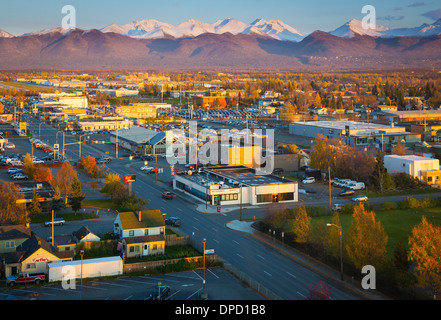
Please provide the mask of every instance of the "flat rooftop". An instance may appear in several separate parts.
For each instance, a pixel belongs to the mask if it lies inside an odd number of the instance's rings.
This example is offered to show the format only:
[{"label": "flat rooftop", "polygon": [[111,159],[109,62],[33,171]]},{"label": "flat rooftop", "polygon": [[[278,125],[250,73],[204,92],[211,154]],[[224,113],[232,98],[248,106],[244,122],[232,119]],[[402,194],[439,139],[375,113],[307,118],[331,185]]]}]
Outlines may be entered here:
[{"label": "flat rooftop", "polygon": [[288,183],[296,183],[296,181],[291,180],[287,179],[271,174],[267,175],[263,175],[257,174],[255,169],[244,166],[228,166],[224,167],[211,167],[204,169],[210,172],[224,180],[236,182],[251,186]]},{"label": "flat rooftop", "polygon": [[[298,182],[273,175],[258,175],[253,168],[251,168],[244,166],[228,166],[224,167],[209,167],[205,168],[199,172],[194,172],[190,175],[186,174],[185,178],[201,186],[209,186],[213,184],[223,184],[222,188],[224,189],[239,188],[241,183],[246,186],[253,186],[277,184],[290,183],[296,183]],[[207,178],[207,171],[208,173],[208,181]]]},{"label": "flat rooftop", "polygon": [[354,130],[364,130],[371,129],[378,130],[390,128],[392,126],[373,123],[361,122],[341,120],[342,121],[318,121],[296,122],[292,124],[297,124],[314,127],[321,127],[330,129],[345,130],[347,125]]}]

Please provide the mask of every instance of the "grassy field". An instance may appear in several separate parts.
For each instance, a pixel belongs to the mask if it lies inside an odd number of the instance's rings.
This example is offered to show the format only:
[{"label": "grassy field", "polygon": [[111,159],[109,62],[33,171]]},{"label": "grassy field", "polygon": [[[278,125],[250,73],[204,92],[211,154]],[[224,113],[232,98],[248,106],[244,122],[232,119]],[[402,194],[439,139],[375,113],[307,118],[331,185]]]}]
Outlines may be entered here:
[{"label": "grassy field", "polygon": [[[411,236],[412,228],[421,222],[422,217],[424,214],[429,222],[435,225],[441,226],[441,207],[437,208],[419,209],[394,210],[386,211],[376,210],[376,220],[381,222],[382,225],[389,238],[387,246],[388,255],[392,255],[397,243],[401,239],[404,245],[408,246],[408,238]],[[351,215],[340,215],[340,219],[343,229],[343,234],[349,230],[351,222]],[[311,223],[315,224],[322,220],[326,223],[330,223],[332,219],[331,215],[323,217],[313,217]]]}]

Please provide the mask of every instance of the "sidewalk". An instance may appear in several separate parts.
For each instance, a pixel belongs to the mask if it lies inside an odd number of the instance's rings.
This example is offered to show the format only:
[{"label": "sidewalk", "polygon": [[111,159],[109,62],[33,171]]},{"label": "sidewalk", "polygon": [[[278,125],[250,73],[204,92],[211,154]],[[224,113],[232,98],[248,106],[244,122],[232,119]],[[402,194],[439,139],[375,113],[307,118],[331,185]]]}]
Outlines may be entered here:
[{"label": "sidewalk", "polygon": [[353,282],[351,278],[345,275],[345,281],[342,283],[340,272],[333,269],[321,262],[291,247],[287,246],[278,240],[271,237],[251,227],[256,221],[245,221],[233,220],[226,224],[227,227],[233,230],[250,234],[253,237],[276,250],[280,253],[292,259],[305,265],[310,269],[324,277],[334,286],[342,288],[344,290],[349,290],[364,299],[371,300],[389,300],[389,298],[374,290],[363,290],[359,284]]}]

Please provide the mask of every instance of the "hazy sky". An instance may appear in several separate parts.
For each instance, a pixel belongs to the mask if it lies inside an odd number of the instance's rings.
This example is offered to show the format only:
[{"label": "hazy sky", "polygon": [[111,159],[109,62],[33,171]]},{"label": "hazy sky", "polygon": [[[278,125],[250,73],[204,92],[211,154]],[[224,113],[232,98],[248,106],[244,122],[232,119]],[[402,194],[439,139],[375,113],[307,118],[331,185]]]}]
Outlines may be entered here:
[{"label": "hazy sky", "polygon": [[129,23],[135,20],[154,19],[176,25],[188,19],[194,19],[208,23],[212,23],[219,19],[232,18],[250,23],[257,18],[281,20],[307,35],[316,30],[331,31],[352,19],[361,20],[365,15],[361,13],[363,5],[371,5],[376,8],[377,24],[389,26],[412,27],[418,26],[424,23],[431,23],[441,18],[441,4],[440,0],[418,1],[380,0],[382,1],[338,0],[331,1],[325,0],[220,0],[216,1],[206,0],[105,0],[3,0],[0,6],[0,29],[13,33],[22,33],[49,28],[60,27],[63,16],[61,12],[62,7],[66,5],[73,5],[76,10],[76,19],[77,27],[83,29],[95,28],[100,29],[112,23],[123,24]]}]

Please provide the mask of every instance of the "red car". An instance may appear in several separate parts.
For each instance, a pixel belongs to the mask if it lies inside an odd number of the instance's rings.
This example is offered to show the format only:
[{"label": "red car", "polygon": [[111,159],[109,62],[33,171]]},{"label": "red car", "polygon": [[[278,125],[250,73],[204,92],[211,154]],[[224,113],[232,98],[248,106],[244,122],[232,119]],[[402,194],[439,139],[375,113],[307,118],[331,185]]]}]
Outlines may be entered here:
[{"label": "red car", "polygon": [[162,198],[167,199],[173,199],[173,194],[170,192],[165,192],[162,194]]}]

